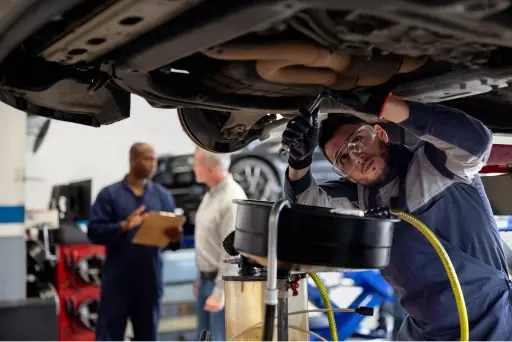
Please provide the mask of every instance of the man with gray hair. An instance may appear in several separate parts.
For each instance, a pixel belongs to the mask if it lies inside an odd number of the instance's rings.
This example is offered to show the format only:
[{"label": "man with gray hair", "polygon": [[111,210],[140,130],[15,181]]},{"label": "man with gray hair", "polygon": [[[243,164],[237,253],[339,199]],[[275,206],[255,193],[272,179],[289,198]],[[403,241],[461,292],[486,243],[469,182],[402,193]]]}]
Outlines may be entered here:
[{"label": "man with gray hair", "polygon": [[229,256],[225,252],[222,244],[225,237],[235,229],[236,206],[233,202],[234,199],[247,199],[246,195],[240,185],[236,183],[229,172],[231,157],[227,154],[216,154],[198,148],[194,156],[194,170],[196,181],[207,186],[208,190],[201,203],[195,217],[195,240],[196,262],[200,272],[194,288],[198,306],[198,340],[201,330],[210,330],[212,341],[225,341],[224,298],[224,287],[222,275],[228,266],[222,260]]}]

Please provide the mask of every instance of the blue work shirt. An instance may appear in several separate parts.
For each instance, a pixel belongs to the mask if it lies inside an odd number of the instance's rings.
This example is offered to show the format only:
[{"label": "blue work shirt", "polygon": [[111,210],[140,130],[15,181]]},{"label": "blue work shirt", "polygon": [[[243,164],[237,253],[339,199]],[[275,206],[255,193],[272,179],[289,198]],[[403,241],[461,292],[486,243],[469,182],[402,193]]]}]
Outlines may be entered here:
[{"label": "blue work shirt", "polygon": [[132,240],[140,226],[126,232],[121,232],[121,221],[125,220],[129,215],[142,205],[146,207],[145,212],[156,211],[172,212],[175,208],[175,202],[170,192],[159,184],[148,181],[144,194],[140,196],[136,196],[129,186],[126,179],[111,185],[101,190],[92,208],[87,234],[92,243],[106,245],[106,258],[102,274],[102,287],[104,291],[119,291],[121,287],[133,287],[151,298],[161,297],[162,291],[162,248],[133,244]]},{"label": "blue work shirt", "polygon": [[[359,208],[365,210],[384,205],[405,210],[415,215],[431,229],[443,244],[453,264],[459,279],[467,308],[471,340],[512,340],[512,303],[511,286],[501,238],[495,222],[491,208],[478,173],[488,158],[492,145],[492,134],[481,122],[457,110],[441,106],[409,102],[410,117],[399,125],[421,139],[419,144],[411,148],[391,144],[388,176],[381,183],[369,187],[343,180],[334,181],[318,186],[310,173],[300,180],[292,182],[286,179],[285,190],[288,200],[302,204],[329,207]],[[401,304],[407,313],[397,339],[402,340],[455,340],[460,338],[458,313],[449,281],[438,255],[425,237],[408,223],[400,222],[395,229],[389,265],[381,273],[399,295]]]}]

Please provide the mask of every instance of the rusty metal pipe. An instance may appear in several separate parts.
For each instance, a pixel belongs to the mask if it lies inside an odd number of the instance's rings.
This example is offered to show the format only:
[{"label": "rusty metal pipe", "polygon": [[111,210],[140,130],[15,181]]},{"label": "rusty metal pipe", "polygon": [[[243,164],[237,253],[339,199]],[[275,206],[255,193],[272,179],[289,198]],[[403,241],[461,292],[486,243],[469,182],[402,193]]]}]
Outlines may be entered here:
[{"label": "rusty metal pipe", "polygon": [[357,77],[347,76],[343,74],[327,68],[309,68],[301,66],[291,65],[289,61],[275,60],[269,61],[256,61],[256,70],[259,76],[264,79],[271,82],[285,84],[308,84],[323,85],[323,86],[338,90],[347,90],[353,88],[357,83]]},{"label": "rusty metal pipe", "polygon": [[324,48],[315,46],[311,44],[295,42],[285,42],[276,44],[229,47],[204,52],[204,54],[214,59],[243,61],[243,60],[266,61],[276,61],[289,62],[284,66],[299,65],[315,68],[327,68],[339,72],[343,72],[350,63],[351,55],[336,52],[332,52]]},{"label": "rusty metal pipe", "polygon": [[405,73],[415,70],[420,67],[426,62],[426,58],[415,58],[396,56],[379,56],[375,59],[369,60],[316,46],[312,44],[295,42],[286,42],[276,44],[228,47],[205,51],[205,55],[215,59],[237,61],[256,61],[256,71],[261,78],[270,82],[285,84],[315,84],[338,90],[348,90],[358,86],[374,86],[384,83],[397,73]]}]

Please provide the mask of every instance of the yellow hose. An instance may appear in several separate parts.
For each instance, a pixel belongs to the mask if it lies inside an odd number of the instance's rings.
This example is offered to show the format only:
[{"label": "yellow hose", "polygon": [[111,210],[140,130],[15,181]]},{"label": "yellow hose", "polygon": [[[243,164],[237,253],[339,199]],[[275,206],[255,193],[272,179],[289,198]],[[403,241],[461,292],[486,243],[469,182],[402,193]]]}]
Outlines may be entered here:
[{"label": "yellow hose", "polygon": [[469,326],[467,312],[461,287],[456,273],[447,253],[441,243],[430,229],[422,222],[414,216],[400,210],[392,210],[392,213],[402,220],[410,224],[419,230],[427,239],[436,251],[441,260],[450,282],[451,287],[454,295],[459,317],[460,327],[460,341],[469,341]]},{"label": "yellow hose", "polygon": [[334,342],[338,342],[338,337],[335,319],[334,320],[334,315],[328,293],[323,283],[316,273],[312,272],[307,273],[313,280],[320,293],[323,303],[326,309],[330,309],[332,310],[327,312],[328,322],[332,340]]}]

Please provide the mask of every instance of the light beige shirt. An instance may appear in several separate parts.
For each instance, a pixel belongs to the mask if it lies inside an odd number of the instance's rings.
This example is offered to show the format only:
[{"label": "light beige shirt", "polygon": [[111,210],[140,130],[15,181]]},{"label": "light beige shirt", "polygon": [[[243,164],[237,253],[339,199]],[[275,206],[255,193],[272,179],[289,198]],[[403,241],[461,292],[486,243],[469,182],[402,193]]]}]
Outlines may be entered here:
[{"label": "light beige shirt", "polygon": [[233,203],[233,199],[247,199],[246,195],[240,185],[230,176],[206,193],[199,207],[195,217],[195,240],[196,262],[199,270],[203,272],[212,272],[217,271],[216,285],[212,295],[220,299],[224,299],[224,289],[222,275],[230,266],[221,261],[229,256],[225,251],[222,244],[227,235],[232,232],[235,228],[236,213],[237,205]]}]

